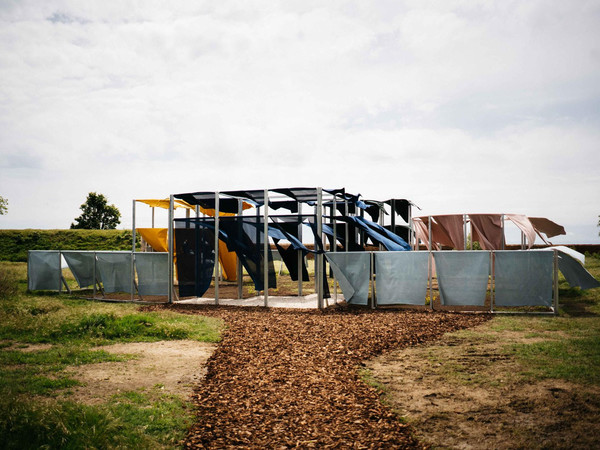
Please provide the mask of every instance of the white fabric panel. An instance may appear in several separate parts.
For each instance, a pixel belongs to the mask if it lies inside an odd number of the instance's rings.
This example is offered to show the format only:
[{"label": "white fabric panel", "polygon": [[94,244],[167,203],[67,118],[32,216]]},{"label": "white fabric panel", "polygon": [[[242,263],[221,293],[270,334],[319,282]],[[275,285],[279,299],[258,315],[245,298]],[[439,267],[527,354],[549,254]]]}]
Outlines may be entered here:
[{"label": "white fabric panel", "polygon": [[59,251],[28,251],[28,290],[60,290],[61,278],[61,260]]},{"label": "white fabric panel", "polygon": [[83,251],[79,252],[73,251],[64,251],[62,254],[66,261],[69,268],[73,274],[80,288],[85,288],[94,284],[94,253],[90,251]]},{"label": "white fabric panel", "polygon": [[490,270],[490,251],[444,251],[442,252],[433,252],[436,265],[438,282],[442,305],[460,305],[483,306],[485,302]]},{"label": "white fabric panel", "polygon": [[495,251],[495,306],[552,306],[553,276],[553,252],[539,251]]},{"label": "white fabric panel", "polygon": [[377,305],[383,305],[400,304],[425,305],[428,282],[428,252],[375,252]]},{"label": "white fabric panel", "polygon": [[338,281],[342,290],[345,299],[348,304],[368,305],[368,296],[370,276],[370,254],[366,252],[329,252],[325,254]]},{"label": "white fabric panel", "polygon": [[109,293],[120,292],[131,293],[131,260],[132,254],[129,252],[117,252],[105,253],[97,252],[97,270],[105,292]]},{"label": "white fabric panel", "polygon": [[138,291],[140,295],[167,295],[169,283],[168,280],[168,253],[157,253],[150,252],[146,253],[137,253],[135,256],[135,263],[138,279]]}]

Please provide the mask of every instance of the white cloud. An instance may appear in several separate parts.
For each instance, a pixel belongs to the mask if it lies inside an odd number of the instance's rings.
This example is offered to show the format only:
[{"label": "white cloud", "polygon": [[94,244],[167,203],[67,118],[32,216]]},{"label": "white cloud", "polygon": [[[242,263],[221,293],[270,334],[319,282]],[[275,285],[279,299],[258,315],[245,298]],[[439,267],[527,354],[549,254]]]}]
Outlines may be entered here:
[{"label": "white cloud", "polygon": [[[578,226],[595,220],[600,185],[594,169],[598,164],[600,86],[599,5],[598,1],[567,3],[540,1],[525,2],[419,1],[335,2],[186,2],[118,2],[3,2],[0,9],[0,194],[11,199],[9,215],[2,217],[1,227],[68,227],[88,191],[102,192],[123,211],[124,225],[129,221],[131,199],[188,191],[306,185],[343,186],[371,197],[410,197],[427,212],[504,211],[546,216]],[[30,208],[30,199],[52,194],[59,201]]]}]

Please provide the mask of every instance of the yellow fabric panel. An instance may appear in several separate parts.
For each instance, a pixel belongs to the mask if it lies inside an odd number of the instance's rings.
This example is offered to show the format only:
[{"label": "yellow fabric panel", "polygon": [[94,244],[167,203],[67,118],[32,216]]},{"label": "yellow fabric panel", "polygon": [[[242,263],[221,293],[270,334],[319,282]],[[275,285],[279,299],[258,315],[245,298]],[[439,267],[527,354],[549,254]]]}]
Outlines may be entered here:
[{"label": "yellow fabric panel", "polygon": [[136,228],[137,231],[142,237],[155,251],[162,252],[168,252],[168,245],[167,241],[168,233],[168,228]]},{"label": "yellow fabric panel", "polygon": [[[159,207],[165,209],[169,209],[170,201],[169,199],[144,199],[140,200],[135,200],[148,205],[152,207]],[[185,208],[189,209],[194,210],[193,206],[182,200],[174,199],[174,209],[181,208]]]},{"label": "yellow fabric panel", "polygon": [[[168,209],[170,204],[170,199],[142,199],[137,201],[146,204],[152,207],[158,207]],[[194,206],[184,201],[185,200],[174,199],[174,208],[186,208],[191,210],[195,210]],[[214,217],[215,213],[214,209],[207,209],[200,207],[200,211],[204,214],[209,216]],[[249,209],[254,207],[249,203],[243,201],[242,206],[243,210]],[[234,213],[225,213],[220,210],[219,216],[230,216],[237,215]]]},{"label": "yellow fabric panel", "polygon": [[225,280],[230,281],[237,281],[237,256],[235,252],[228,251],[226,244],[221,240],[219,240],[219,258],[221,265],[223,269],[223,276]]}]

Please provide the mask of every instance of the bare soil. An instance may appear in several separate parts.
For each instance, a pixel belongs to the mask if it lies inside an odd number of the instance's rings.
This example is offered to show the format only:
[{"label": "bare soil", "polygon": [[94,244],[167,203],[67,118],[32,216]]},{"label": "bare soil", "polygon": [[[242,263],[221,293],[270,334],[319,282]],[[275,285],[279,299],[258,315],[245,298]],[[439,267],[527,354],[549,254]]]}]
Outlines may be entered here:
[{"label": "bare soil", "polygon": [[[600,388],[580,385],[560,380],[547,380],[524,381],[518,374],[524,370],[512,356],[506,354],[496,340],[475,341],[471,338],[455,338],[448,335],[433,345],[423,345],[393,351],[369,361],[366,365],[376,380],[384,385],[384,400],[408,421],[421,441],[435,447],[463,449],[530,448],[600,448]],[[534,342],[522,333],[502,331],[504,346],[506,342]]]},{"label": "bare soil", "polygon": [[111,353],[132,355],[136,358],[123,362],[107,362],[85,365],[68,369],[68,375],[83,383],[83,386],[72,388],[68,396],[70,400],[90,404],[103,403],[109,396],[122,392],[158,388],[167,393],[177,395],[184,399],[189,398],[195,386],[202,380],[206,373],[206,362],[216,348],[216,344],[187,341],[164,341],[148,343],[127,343],[104,346],[97,348]]}]

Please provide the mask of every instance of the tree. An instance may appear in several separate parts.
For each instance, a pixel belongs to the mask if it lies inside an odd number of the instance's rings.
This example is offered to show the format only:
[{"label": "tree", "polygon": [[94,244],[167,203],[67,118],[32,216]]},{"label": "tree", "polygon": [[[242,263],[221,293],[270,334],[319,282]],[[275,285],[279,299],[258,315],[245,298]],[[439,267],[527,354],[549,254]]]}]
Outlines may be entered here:
[{"label": "tree", "polygon": [[7,213],[8,207],[8,200],[1,196],[0,197],[0,215],[3,215]]},{"label": "tree", "polygon": [[71,224],[71,229],[115,229],[120,222],[121,212],[113,205],[108,205],[108,201],[104,195],[90,192],[87,197],[85,203],[80,206],[82,214],[74,220],[77,222]]}]

